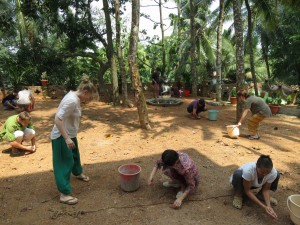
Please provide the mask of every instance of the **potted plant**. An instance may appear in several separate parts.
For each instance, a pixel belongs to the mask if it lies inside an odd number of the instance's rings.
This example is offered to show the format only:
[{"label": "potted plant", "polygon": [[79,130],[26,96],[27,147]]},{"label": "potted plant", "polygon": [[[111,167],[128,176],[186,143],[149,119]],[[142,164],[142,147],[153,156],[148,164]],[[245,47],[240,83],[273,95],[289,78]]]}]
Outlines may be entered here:
[{"label": "potted plant", "polygon": [[237,103],[237,92],[236,87],[233,87],[231,91],[230,92],[230,101],[232,105],[236,105]]},{"label": "potted plant", "polygon": [[41,78],[41,82],[42,86],[47,86],[48,84],[47,72],[46,71],[42,73]]},{"label": "potted plant", "polygon": [[266,103],[268,103],[270,108],[273,115],[277,114],[279,110],[281,107],[280,105],[282,101],[282,98],[281,97],[274,94],[272,94],[272,97],[268,97],[266,100]]}]

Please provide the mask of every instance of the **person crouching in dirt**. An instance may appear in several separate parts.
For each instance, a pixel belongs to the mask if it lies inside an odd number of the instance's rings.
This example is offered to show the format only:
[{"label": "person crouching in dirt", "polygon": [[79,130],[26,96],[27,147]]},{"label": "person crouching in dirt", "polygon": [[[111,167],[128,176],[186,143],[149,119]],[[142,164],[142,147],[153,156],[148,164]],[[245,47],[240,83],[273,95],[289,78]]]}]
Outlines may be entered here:
[{"label": "person crouching in dirt", "polygon": [[[30,153],[34,153],[36,151],[35,138],[35,131],[32,124],[31,119],[31,117],[29,113],[24,111],[17,115],[10,116],[5,122],[0,132],[0,140],[5,140],[9,141],[11,146],[12,152],[11,151],[12,156],[14,156],[22,154],[22,151],[26,151]],[[30,141],[31,142],[31,146],[29,146],[23,145],[23,142],[28,142]]]},{"label": "person crouching in dirt", "polygon": [[[273,218],[277,220],[277,215],[271,206],[271,205],[277,205],[277,199],[270,197],[270,190],[275,191],[277,190],[280,174],[273,166],[271,158],[267,155],[261,155],[256,162],[250,162],[243,165],[232,174],[231,178],[231,182],[234,188],[234,192],[233,207],[240,209],[242,208],[243,195],[245,194],[249,199],[264,209],[267,214]],[[255,195],[250,189],[256,189],[260,187],[260,191]]]},{"label": "person crouching in dirt", "polygon": [[16,104],[17,93],[18,92],[14,91],[13,92],[9,94],[4,98],[3,97],[2,103],[3,107],[8,110],[15,109],[17,109],[18,108]]},{"label": "person crouching in dirt", "polygon": [[198,100],[194,100],[189,104],[187,108],[187,112],[190,113],[190,117],[193,119],[200,119],[199,113],[207,110],[206,105],[206,103],[204,99],[200,99]]},{"label": "person crouching in dirt", "polygon": [[175,202],[170,206],[173,208],[179,208],[182,204],[183,200],[190,194],[194,193],[199,183],[200,178],[198,170],[194,162],[186,153],[182,153],[177,151],[168,149],[163,152],[161,158],[156,163],[152,171],[148,180],[149,185],[153,184],[153,180],[154,176],[158,170],[162,168],[162,172],[172,180],[170,181],[163,182],[163,186],[166,187],[180,188],[180,191],[177,193]]},{"label": "person crouching in dirt", "polygon": [[242,89],[238,91],[237,96],[242,102],[245,102],[245,108],[239,121],[238,124],[240,126],[247,115],[251,110],[252,115],[250,119],[248,121],[248,130],[250,134],[249,136],[248,134],[248,139],[252,140],[256,140],[260,139],[258,132],[259,123],[265,118],[267,117],[271,117],[272,115],[271,111],[269,107],[264,101],[262,98],[255,96],[250,96],[247,92],[247,91]]}]

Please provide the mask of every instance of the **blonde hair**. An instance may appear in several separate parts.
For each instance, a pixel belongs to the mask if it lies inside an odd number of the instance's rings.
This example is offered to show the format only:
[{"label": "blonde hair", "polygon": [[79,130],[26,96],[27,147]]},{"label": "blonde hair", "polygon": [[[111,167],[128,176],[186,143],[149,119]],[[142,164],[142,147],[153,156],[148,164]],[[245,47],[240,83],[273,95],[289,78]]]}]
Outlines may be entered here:
[{"label": "blonde hair", "polygon": [[22,112],[18,115],[20,120],[25,121],[30,121],[31,119],[31,117],[29,113],[30,112],[24,111]]},{"label": "blonde hair", "polygon": [[91,93],[96,93],[97,91],[96,87],[94,85],[90,80],[89,76],[85,74],[84,73],[81,79],[81,81],[77,89],[79,92],[86,91],[90,92]]}]

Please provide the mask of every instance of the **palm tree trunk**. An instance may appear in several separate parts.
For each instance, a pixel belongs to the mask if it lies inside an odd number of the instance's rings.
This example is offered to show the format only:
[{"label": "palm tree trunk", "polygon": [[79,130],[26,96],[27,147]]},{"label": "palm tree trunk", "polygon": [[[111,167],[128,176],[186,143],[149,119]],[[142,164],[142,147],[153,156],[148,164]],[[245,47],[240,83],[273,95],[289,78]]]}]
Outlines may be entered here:
[{"label": "palm tree trunk", "polygon": [[[234,23],[235,32],[236,52],[236,72],[237,88],[238,90],[243,87],[244,82],[245,78],[244,71],[244,55],[243,34],[243,25],[242,20],[241,9],[240,0],[233,0]],[[236,113],[236,121],[238,122],[240,118],[243,111],[243,104],[238,98],[238,101]]]},{"label": "palm tree trunk", "polygon": [[218,21],[217,40],[217,48],[216,61],[217,79],[217,84],[216,88],[217,94],[217,101],[221,101],[222,99],[222,83],[221,85],[222,77],[222,73],[221,75],[222,69],[222,34],[224,18],[224,0],[219,0],[220,4],[219,8],[220,8]]},{"label": "palm tree trunk", "polygon": [[24,37],[26,33],[26,29],[25,20],[23,13],[21,10],[21,4],[20,0],[17,0],[16,3],[17,4],[16,9],[17,13],[18,27],[20,41],[21,47],[24,47],[24,38],[26,37]]},{"label": "palm tree trunk", "polygon": [[194,0],[190,0],[190,31],[191,45],[190,50],[191,64],[191,68],[192,86],[192,95],[195,96],[197,95],[197,84],[196,67],[196,56],[195,47],[196,43],[195,38],[195,15],[194,8],[195,10]]},{"label": "palm tree trunk", "polygon": [[258,92],[257,81],[255,71],[254,59],[253,44],[253,28],[252,13],[250,5],[248,0],[245,0],[245,2],[248,14],[248,34],[247,32],[248,40],[248,47],[250,58],[250,63],[252,78],[254,85],[255,95],[258,96]]},{"label": "palm tree trunk", "polygon": [[114,105],[118,105],[119,103],[119,92],[118,83],[117,70],[114,55],[114,50],[112,38],[112,30],[110,17],[109,12],[109,7],[108,2],[107,0],[103,0],[103,7],[105,15],[106,26],[107,36],[107,42],[108,46],[107,51],[107,56],[109,63],[110,61],[111,70],[112,90],[113,103]]},{"label": "palm tree trunk", "polygon": [[162,70],[162,75],[165,75],[166,63],[166,55],[164,35],[164,27],[162,11],[162,2],[163,1],[159,0],[159,4],[160,20],[160,25],[162,37],[162,57],[163,55],[162,63],[163,61]]},{"label": "palm tree trunk", "polygon": [[116,16],[116,41],[118,57],[119,64],[119,68],[122,84],[122,101],[124,106],[128,104],[127,82],[126,71],[124,62],[121,42],[121,30],[120,7],[120,2],[119,0],[115,0]]},{"label": "palm tree trunk", "polygon": [[263,58],[265,62],[267,71],[268,79],[269,81],[271,77],[269,62],[268,51],[267,37],[268,38],[267,36],[261,28],[260,34],[261,36],[262,53]]},{"label": "palm tree trunk", "polygon": [[[177,49],[179,50],[180,48],[182,28],[181,13],[181,9],[180,0],[175,0],[175,1],[177,5],[177,15],[179,19],[177,23]],[[175,81],[179,81],[180,79],[180,69],[181,65],[180,64],[180,60],[178,60],[176,65],[175,74]]]},{"label": "palm tree trunk", "polygon": [[140,5],[140,0],[132,0],[132,18],[130,38],[129,55],[128,62],[129,60],[130,73],[132,77],[132,84],[135,94],[135,98],[137,106],[139,117],[140,124],[142,128],[147,129],[151,129],[151,128],[148,116],[148,111],[143,91],[142,84],[140,78],[139,70],[137,62],[137,53],[138,37],[139,27]]}]

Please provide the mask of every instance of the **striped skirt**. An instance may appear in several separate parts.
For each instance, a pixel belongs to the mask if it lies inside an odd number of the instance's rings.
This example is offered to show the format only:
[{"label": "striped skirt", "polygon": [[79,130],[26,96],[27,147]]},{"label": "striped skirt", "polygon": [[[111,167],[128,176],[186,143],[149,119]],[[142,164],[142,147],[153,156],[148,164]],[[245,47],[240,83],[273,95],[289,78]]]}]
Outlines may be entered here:
[{"label": "striped skirt", "polygon": [[248,121],[248,129],[251,134],[257,134],[258,129],[259,125],[259,123],[266,117],[260,114],[254,114]]}]

